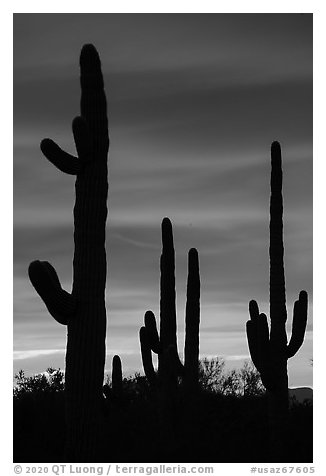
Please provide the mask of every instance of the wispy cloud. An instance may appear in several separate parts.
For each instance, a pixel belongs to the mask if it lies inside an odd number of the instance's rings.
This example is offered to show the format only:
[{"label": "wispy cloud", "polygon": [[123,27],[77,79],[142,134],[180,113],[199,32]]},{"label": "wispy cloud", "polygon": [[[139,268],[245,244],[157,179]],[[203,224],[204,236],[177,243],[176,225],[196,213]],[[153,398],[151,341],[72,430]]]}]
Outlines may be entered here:
[{"label": "wispy cloud", "polygon": [[60,353],[64,353],[66,349],[38,349],[36,350],[15,351],[14,352],[13,354],[14,360],[24,360],[28,359],[33,358]]},{"label": "wispy cloud", "polygon": [[[28,280],[27,271],[29,262],[34,259],[48,260],[56,267],[64,288],[70,291],[72,275],[74,179],[59,172],[41,156],[39,140],[50,136],[70,152],[75,153],[70,123],[79,110],[78,57],[81,45],[88,41],[94,42],[101,54],[108,98],[111,141],[109,159],[109,213],[107,230],[108,277],[106,294],[108,314],[108,359],[114,352],[122,354],[125,369],[141,369],[138,334],[145,310],[152,309],[159,317],[159,258],[161,251],[160,222],[165,215],[173,220],[176,255],[178,325],[180,350],[183,343],[188,248],[195,247],[199,249],[202,293],[201,332],[201,354],[245,357],[248,352],[245,333],[249,299],[255,298],[268,311],[268,230],[270,162],[269,149],[271,141],[277,139],[282,143],[284,161],[285,251],[288,302],[292,303],[301,287],[312,292],[312,15],[183,15],[49,14],[27,15],[15,14],[14,26],[14,320],[15,360],[30,370],[44,370],[44,364],[64,366],[64,352],[46,351],[65,348],[66,332],[49,315]],[[36,342],[42,342],[42,351],[37,351]]]}]

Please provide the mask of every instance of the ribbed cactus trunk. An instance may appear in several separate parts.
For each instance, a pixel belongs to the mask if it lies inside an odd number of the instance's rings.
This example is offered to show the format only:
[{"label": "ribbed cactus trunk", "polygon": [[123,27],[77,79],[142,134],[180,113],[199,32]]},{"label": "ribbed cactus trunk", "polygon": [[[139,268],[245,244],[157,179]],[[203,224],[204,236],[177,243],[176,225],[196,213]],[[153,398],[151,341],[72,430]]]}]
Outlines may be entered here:
[{"label": "ribbed cactus trunk", "polygon": [[160,412],[166,432],[165,437],[172,441],[174,437],[174,428],[176,424],[176,397],[178,378],[178,373],[170,366],[170,356],[172,353],[177,356],[177,345],[176,302],[175,277],[175,254],[171,221],[165,218],[162,222],[162,252],[160,260],[160,268],[161,272],[160,285],[160,342],[163,352],[158,353],[158,370],[160,386],[158,396],[160,400]]},{"label": "ribbed cactus trunk", "polygon": [[[109,143],[106,104],[100,61],[96,49],[91,45],[84,45],[80,55],[81,86],[81,116],[73,120],[73,130],[78,158],[73,157],[61,150],[53,141],[46,139],[41,144],[42,151],[51,162],[64,172],[77,175],[75,187],[76,197],[74,211],[74,238],[73,283],[71,295],[62,290],[54,269],[48,262],[35,262],[30,265],[29,273],[32,283],[44,301],[52,315],[62,324],[67,324],[67,341],[65,386],[66,408],[66,434],[65,457],[68,462],[94,462],[98,458],[102,433],[101,412],[105,357],[106,317],[105,300],[106,268],[105,237],[108,186],[107,171],[107,156]],[[57,306],[64,300],[67,310]]]},{"label": "ribbed cactus trunk", "polygon": [[285,285],[284,264],[283,227],[282,169],[280,144],[273,142],[271,150],[271,186],[270,209],[270,246],[269,250],[270,262],[270,317],[271,321],[270,334],[270,372],[273,377],[274,384],[272,388],[268,390],[269,402],[270,442],[271,449],[275,459],[281,461],[286,450],[286,437],[288,413],[288,384],[287,361],[287,343],[286,322],[287,318]]},{"label": "ribbed cactus trunk", "polygon": [[195,392],[198,388],[199,356],[199,335],[200,313],[200,280],[198,254],[196,249],[190,249],[188,256],[188,269],[187,292],[185,332],[184,363],[185,373],[184,377],[185,389],[187,393]]},{"label": "ribbed cactus trunk", "polygon": [[283,229],[282,167],[281,149],[279,142],[273,142],[271,149],[271,187],[270,210],[270,245],[269,249],[270,261],[270,331],[269,329],[266,315],[259,312],[257,301],[250,301],[249,306],[250,319],[247,323],[247,337],[251,356],[254,364],[260,373],[263,383],[267,390],[269,403],[270,451],[270,458],[272,462],[284,461],[288,447],[287,436],[288,402],[288,381],[287,362],[300,348],[304,340],[307,318],[307,295],[306,291],[301,291],[298,299],[294,305],[291,341],[287,345],[286,323],[287,319],[284,262]]}]

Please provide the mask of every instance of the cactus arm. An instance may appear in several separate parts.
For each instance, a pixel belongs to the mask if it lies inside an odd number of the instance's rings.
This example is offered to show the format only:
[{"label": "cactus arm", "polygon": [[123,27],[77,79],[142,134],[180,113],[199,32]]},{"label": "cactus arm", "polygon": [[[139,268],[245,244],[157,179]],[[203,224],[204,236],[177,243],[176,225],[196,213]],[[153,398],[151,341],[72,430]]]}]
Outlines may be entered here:
[{"label": "cactus arm", "polygon": [[261,374],[263,369],[261,360],[260,359],[258,348],[258,339],[257,324],[254,320],[250,320],[246,322],[246,328],[247,340],[250,354],[252,361],[257,369]]},{"label": "cactus arm", "polygon": [[155,316],[154,315],[152,311],[147,311],[144,317],[144,321],[147,333],[148,345],[149,343],[150,348],[154,353],[159,354],[162,350],[158,334]]},{"label": "cactus arm", "polygon": [[253,299],[249,304],[249,308],[250,320],[247,321],[246,326],[247,338],[250,354],[253,362],[257,369],[261,373],[264,368],[264,364],[260,350],[262,347],[261,343],[259,340],[259,308],[257,302]]},{"label": "cactus arm", "polygon": [[250,320],[247,321],[246,326],[247,339],[251,358],[258,371],[261,373],[263,369],[263,365],[259,351],[258,323],[259,317],[259,310],[257,302],[254,300],[249,301],[249,310]]},{"label": "cactus arm", "polygon": [[301,346],[304,339],[307,321],[308,297],[306,291],[300,291],[299,298],[294,304],[291,339],[287,347],[287,357],[290,358],[295,355]]},{"label": "cactus arm", "polygon": [[142,360],[144,371],[149,383],[153,387],[155,387],[157,383],[157,377],[153,366],[151,349],[149,341],[147,328],[143,326],[139,332],[141,351]]},{"label": "cactus arm", "polygon": [[249,309],[250,319],[247,323],[247,334],[250,353],[253,361],[256,367],[260,372],[264,372],[267,368],[269,344],[269,331],[267,317],[264,313],[259,313],[259,308],[256,301],[252,300],[249,304]]},{"label": "cactus arm", "polygon": [[195,388],[198,383],[198,372],[199,350],[199,335],[200,313],[200,287],[199,264],[198,251],[193,247],[188,254],[188,270],[187,291],[186,306],[185,329],[185,355],[184,359],[185,365],[185,383],[188,388]]},{"label": "cactus arm", "polygon": [[40,145],[42,152],[50,162],[63,172],[72,175],[77,175],[83,172],[85,164],[91,159],[92,153],[92,147],[90,131],[88,126],[84,118],[78,116],[73,120],[72,127],[77,152],[78,158],[64,151],[51,139],[43,139]]},{"label": "cactus arm", "polygon": [[37,260],[32,262],[29,266],[28,272],[30,280],[35,289],[45,304],[51,315],[62,325],[66,325],[68,321],[76,312],[77,302],[75,298],[66,291],[62,289],[59,279],[55,270],[50,263],[44,261],[42,262]]},{"label": "cactus arm", "polygon": [[82,171],[82,164],[80,160],[76,157],[64,151],[52,140],[47,138],[42,140],[40,147],[43,153],[48,160],[56,167],[61,171],[67,174],[76,175]]},{"label": "cactus arm", "polygon": [[168,218],[164,218],[162,222],[162,252],[160,264],[161,266],[161,279],[160,288],[161,292],[160,301],[160,341],[163,349],[167,348],[170,345],[177,347],[176,332],[176,305],[175,276],[175,253],[174,248],[172,226],[171,222]]},{"label": "cactus arm", "polygon": [[260,314],[258,305],[256,301],[252,300],[249,304],[249,309],[250,319],[246,325],[247,338],[250,354],[253,362],[255,366],[260,373],[264,384],[266,388],[270,387],[269,368],[269,331],[267,317],[264,313]]},{"label": "cactus arm", "polygon": [[263,364],[266,374],[268,373],[268,366],[270,355],[270,351],[269,330],[268,323],[266,314],[260,312],[257,322],[258,351],[260,359]]}]

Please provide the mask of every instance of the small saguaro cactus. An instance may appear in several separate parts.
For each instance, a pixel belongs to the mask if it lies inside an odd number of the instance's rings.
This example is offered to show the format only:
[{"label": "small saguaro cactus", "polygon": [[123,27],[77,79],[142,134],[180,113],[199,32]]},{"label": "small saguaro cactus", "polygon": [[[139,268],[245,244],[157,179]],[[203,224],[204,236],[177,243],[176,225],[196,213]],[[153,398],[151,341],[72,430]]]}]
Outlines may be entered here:
[{"label": "small saguaro cactus", "polygon": [[105,401],[109,404],[107,408],[113,404],[117,403],[121,403],[122,395],[122,383],[123,379],[122,374],[122,364],[119,355],[114,355],[112,359],[111,383],[109,386],[109,378],[106,383],[103,387],[103,393],[105,397]]},{"label": "small saguaro cactus", "polygon": [[270,261],[270,330],[269,328],[266,315],[260,312],[256,301],[252,300],[249,304],[250,319],[246,326],[248,343],[252,361],[261,375],[262,381],[268,392],[269,397],[270,445],[273,458],[280,459],[284,448],[284,432],[288,410],[288,381],[287,362],[290,357],[294,356],[303,343],[307,320],[307,305],[308,299],[306,291],[301,291],[293,309],[292,335],[289,343],[287,343],[286,323],[287,317],[284,266],[283,227],[282,169],[281,148],[279,142],[273,142],[271,148],[271,187],[270,210],[270,245],[269,249]]},{"label": "small saguaro cactus", "polygon": [[113,358],[112,363],[112,392],[115,398],[119,399],[120,397],[121,399],[122,391],[122,366],[120,357],[116,354]]},{"label": "small saguaro cactus", "polygon": [[82,47],[80,58],[81,115],[73,120],[72,126],[78,157],[74,157],[64,151],[50,139],[44,139],[41,143],[41,150],[48,160],[63,172],[76,176],[75,188],[73,282],[71,294],[62,289],[55,269],[47,261],[33,261],[29,267],[30,280],[51,314],[58,322],[67,326],[66,370],[65,374],[66,428],[65,459],[72,462],[87,462],[96,461],[101,439],[102,429],[101,411],[105,356],[106,319],[105,298],[106,270],[105,235],[107,212],[108,181],[107,176],[107,159],[109,143],[106,100],[99,56],[94,46],[89,44]]},{"label": "small saguaro cactus", "polygon": [[[151,386],[166,390],[170,397],[175,391],[177,384],[178,376],[182,376],[184,385],[187,390],[196,390],[198,383],[199,337],[200,309],[200,283],[198,251],[193,247],[188,254],[188,274],[185,331],[184,365],[181,364],[178,354],[177,345],[175,273],[175,254],[173,240],[172,223],[167,217],[162,220],[162,251],[160,263],[161,274],[160,287],[160,335],[158,335],[155,317],[152,311],[147,311],[144,320],[145,325],[140,330],[140,341],[143,365],[146,376]],[[158,354],[158,376],[154,370],[152,359],[152,352]]]}]

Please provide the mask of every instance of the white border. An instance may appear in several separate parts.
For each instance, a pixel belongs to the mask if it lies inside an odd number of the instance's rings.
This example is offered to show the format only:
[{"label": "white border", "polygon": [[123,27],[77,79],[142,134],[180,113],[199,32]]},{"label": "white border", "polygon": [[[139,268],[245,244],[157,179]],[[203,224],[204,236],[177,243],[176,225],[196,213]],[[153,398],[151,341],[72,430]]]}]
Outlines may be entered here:
[{"label": "white border", "polygon": [[[323,193],[325,186],[325,147],[322,141],[326,131],[324,118],[325,112],[325,92],[326,84],[324,71],[326,41],[324,32],[326,28],[325,7],[321,1],[275,1],[271,2],[245,1],[214,2],[196,1],[165,1],[161,4],[152,1],[122,2],[97,2],[93,1],[83,4],[75,2],[59,1],[46,4],[40,1],[16,1],[2,5],[0,18],[1,44],[1,139],[3,144],[1,162],[2,185],[0,189],[1,197],[0,201],[2,221],[1,228],[1,315],[2,336],[0,348],[1,354],[1,435],[0,439],[1,457],[0,463],[5,475],[13,474],[12,455],[12,232],[12,84],[12,12],[27,13],[162,13],[314,13],[314,258],[314,298],[315,320],[314,345],[314,464],[317,474],[325,474],[324,442],[325,420],[325,368],[326,360],[322,355],[326,337],[325,326],[326,314],[320,304],[325,292],[325,263],[323,250],[325,246],[325,213],[324,209],[325,197]],[[214,464],[216,474],[221,471],[223,475],[248,474],[251,464],[228,464]],[[273,467],[269,463],[256,466]]]}]

